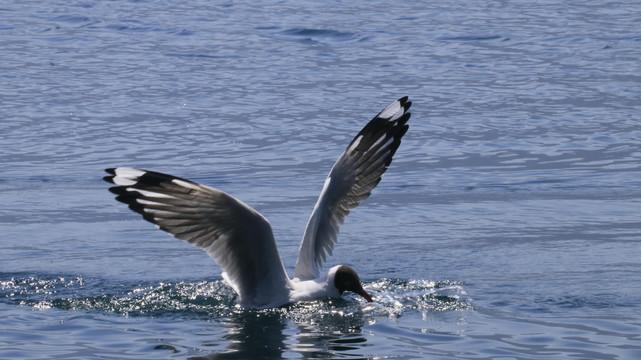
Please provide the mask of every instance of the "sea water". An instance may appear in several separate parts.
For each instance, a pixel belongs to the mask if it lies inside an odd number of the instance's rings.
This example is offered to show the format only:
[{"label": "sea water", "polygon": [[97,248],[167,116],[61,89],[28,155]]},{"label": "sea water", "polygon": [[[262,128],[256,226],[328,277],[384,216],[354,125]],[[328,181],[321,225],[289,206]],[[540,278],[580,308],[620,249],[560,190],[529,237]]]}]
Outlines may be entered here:
[{"label": "sea water", "polygon": [[[71,1],[61,2],[4,1],[0,7],[0,359],[322,358],[471,359],[641,359],[641,53],[640,2],[468,1],[395,3],[376,1],[327,2],[141,1]],[[291,274],[305,224],[331,165],[364,124],[389,103],[407,94],[413,103],[410,127],[386,175],[370,198],[348,216],[326,267],[344,263],[356,269],[376,302],[369,304],[352,295],[258,311],[235,307],[235,293],[222,280],[219,267],[203,252],[156,229],[114,199],[102,177],[104,167],[130,166],[169,173],[221,189],[251,205],[270,220],[285,267]]]}]

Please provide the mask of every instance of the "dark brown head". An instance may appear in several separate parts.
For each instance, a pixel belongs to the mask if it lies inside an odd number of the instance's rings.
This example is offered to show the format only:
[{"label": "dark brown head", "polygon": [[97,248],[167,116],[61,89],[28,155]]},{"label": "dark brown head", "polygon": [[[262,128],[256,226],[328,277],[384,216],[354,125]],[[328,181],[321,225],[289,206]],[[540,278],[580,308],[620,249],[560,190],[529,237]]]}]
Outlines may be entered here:
[{"label": "dark brown head", "polygon": [[344,265],[340,265],[336,271],[334,281],[335,286],[341,295],[345,291],[350,291],[360,295],[365,298],[369,302],[373,301],[369,294],[364,290],[362,286],[358,275],[355,270],[349,267]]}]

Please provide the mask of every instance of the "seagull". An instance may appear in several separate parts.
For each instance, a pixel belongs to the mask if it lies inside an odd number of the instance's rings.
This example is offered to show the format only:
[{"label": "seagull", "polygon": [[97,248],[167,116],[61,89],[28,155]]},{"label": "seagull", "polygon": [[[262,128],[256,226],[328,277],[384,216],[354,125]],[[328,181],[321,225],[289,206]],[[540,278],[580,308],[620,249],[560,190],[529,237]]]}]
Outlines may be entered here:
[{"label": "seagull", "polygon": [[345,291],[356,293],[369,302],[374,301],[363,288],[357,272],[347,265],[334,266],[325,274],[320,273],[327,256],[332,254],[340,228],[346,216],[371,194],[389,165],[408,128],[410,102],[407,96],[392,103],[377,115],[358,133],[332,167],[309,219],[300,246],[293,279],[289,278],[279,255],[269,221],[250,206],[220,190],[182,178],[157,172],[124,167],[106,169],[104,180],[116,185],[108,190],[117,195],[116,200],[126,204],[146,220],[174,236],[206,251],[223,268],[222,276],[238,295],[236,302],[240,307],[260,309],[278,307],[287,304],[325,298],[340,298]]}]

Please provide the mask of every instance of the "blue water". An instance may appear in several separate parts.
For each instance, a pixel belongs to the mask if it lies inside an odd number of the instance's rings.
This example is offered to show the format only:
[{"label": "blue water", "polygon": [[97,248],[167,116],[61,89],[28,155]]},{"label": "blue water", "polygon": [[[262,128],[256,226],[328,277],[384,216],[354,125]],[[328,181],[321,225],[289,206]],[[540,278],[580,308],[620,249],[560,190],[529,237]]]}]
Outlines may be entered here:
[{"label": "blue water", "polygon": [[[641,3],[633,1],[459,1],[404,4],[375,1],[342,2],[72,1],[60,2],[4,1],[0,12],[0,359],[326,358],[463,359],[641,359],[641,26]],[[204,252],[159,231],[113,199],[102,179],[106,167],[131,166],[169,173],[220,188],[256,208],[270,220],[287,270],[292,272],[303,228],[331,165],[361,127],[387,104],[406,94],[413,100],[411,125],[393,163],[373,195],[347,218],[329,266],[344,263],[356,268],[376,303],[368,304],[353,296],[258,311],[235,308],[235,293],[221,281],[220,269]]]}]

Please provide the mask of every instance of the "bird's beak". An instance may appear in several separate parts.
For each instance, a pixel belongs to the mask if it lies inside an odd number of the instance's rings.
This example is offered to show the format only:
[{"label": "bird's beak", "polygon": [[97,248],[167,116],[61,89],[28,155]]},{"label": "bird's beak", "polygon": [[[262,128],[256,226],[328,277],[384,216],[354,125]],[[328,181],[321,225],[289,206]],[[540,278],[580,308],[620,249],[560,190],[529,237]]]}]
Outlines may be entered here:
[{"label": "bird's beak", "polygon": [[371,297],[365,290],[362,288],[355,292],[360,295],[364,298],[369,302],[373,302],[374,301]]}]

